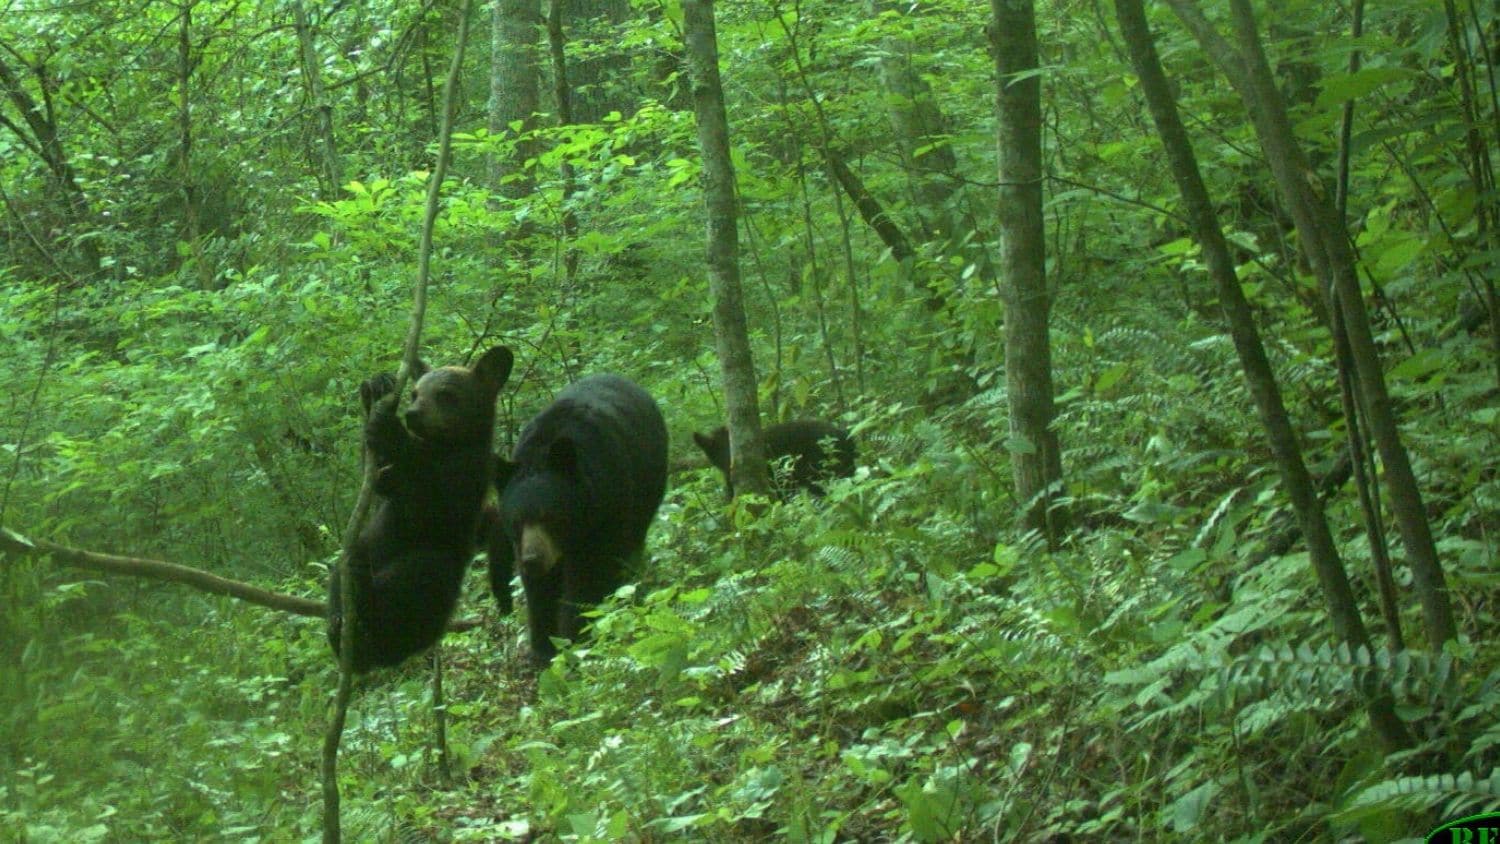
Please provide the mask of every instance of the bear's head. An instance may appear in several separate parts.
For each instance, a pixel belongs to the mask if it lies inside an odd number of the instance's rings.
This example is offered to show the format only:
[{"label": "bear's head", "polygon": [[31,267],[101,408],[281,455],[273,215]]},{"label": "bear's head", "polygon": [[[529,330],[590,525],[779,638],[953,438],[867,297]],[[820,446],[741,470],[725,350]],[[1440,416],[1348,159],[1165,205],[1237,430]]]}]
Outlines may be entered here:
[{"label": "bear's head", "polygon": [[705,454],[711,464],[727,474],[731,469],[731,459],[729,435],[726,426],[720,426],[707,434],[696,432],[692,433],[694,441]]},{"label": "bear's head", "polygon": [[459,443],[489,442],[494,424],[494,404],[499,391],[505,383],[513,367],[513,355],[507,347],[497,346],[487,351],[472,367],[452,366],[429,369],[419,361],[415,375],[420,375],[413,389],[412,400],[404,415],[405,426],[415,436],[423,440]]},{"label": "bear's head", "polygon": [[515,555],[523,573],[534,578],[547,575],[568,552],[562,540],[571,536],[575,547],[582,534],[572,522],[577,521],[587,526],[594,524],[597,512],[585,505],[591,496],[579,494],[587,482],[580,468],[578,446],[571,438],[562,435],[547,446],[544,459],[536,470],[517,480],[515,491],[502,502],[512,520],[511,533],[515,540]]}]

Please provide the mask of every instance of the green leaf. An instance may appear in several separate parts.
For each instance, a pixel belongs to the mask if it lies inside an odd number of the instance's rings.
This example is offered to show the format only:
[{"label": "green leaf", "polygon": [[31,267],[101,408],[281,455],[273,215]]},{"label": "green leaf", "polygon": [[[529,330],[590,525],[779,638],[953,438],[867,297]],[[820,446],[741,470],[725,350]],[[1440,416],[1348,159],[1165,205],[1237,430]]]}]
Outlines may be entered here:
[{"label": "green leaf", "polygon": [[1451,358],[1439,348],[1427,347],[1402,361],[1391,369],[1390,376],[1393,380],[1422,381],[1436,373],[1445,371],[1452,366]]},{"label": "green leaf", "polygon": [[1399,80],[1413,78],[1415,74],[1411,71],[1402,68],[1389,66],[1367,66],[1353,73],[1337,72],[1324,75],[1320,81],[1320,90],[1316,103],[1317,109],[1325,111],[1341,106],[1344,102],[1364,96],[1380,87]]},{"label": "green leaf", "polygon": [[1186,834],[1196,830],[1219,790],[1217,784],[1211,781],[1202,784],[1176,800],[1168,809],[1171,824],[1174,831],[1180,834]]},{"label": "green leaf", "polygon": [[1094,385],[1094,393],[1104,393],[1124,378],[1132,370],[1130,365],[1122,363],[1104,370],[1096,379]]},{"label": "green leaf", "polygon": [[895,788],[894,792],[906,809],[906,821],[917,841],[930,842],[950,840],[956,830],[954,826],[961,819],[957,810],[959,796],[948,782],[939,782],[934,778],[924,783],[914,778]]},{"label": "green leaf", "polygon": [[1187,573],[1194,570],[1208,558],[1207,552],[1200,548],[1194,547],[1180,552],[1167,560],[1167,566],[1181,573]]}]

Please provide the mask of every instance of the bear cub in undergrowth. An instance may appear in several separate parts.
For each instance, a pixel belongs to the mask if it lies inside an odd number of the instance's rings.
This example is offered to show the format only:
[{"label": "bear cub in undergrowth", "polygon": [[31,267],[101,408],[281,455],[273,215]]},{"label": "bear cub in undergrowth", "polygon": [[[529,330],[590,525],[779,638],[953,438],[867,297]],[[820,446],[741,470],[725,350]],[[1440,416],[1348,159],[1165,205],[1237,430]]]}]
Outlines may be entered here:
[{"label": "bear cub in undergrowth", "polygon": [[[530,645],[534,662],[544,667],[557,652],[552,637],[577,640],[584,624],[582,613],[602,601],[623,583],[631,566],[642,554],[648,530],[666,489],[668,435],[656,402],[636,384],[616,375],[596,375],[579,380],[559,393],[554,402],[526,425],[517,442],[511,464],[497,472],[497,482],[509,472],[501,494],[501,515],[512,544],[528,606]],[[490,577],[497,599],[508,595],[510,572],[492,554]]]},{"label": "bear cub in undergrowth", "polygon": [[[848,431],[821,420],[797,420],[768,426],[763,432],[773,491],[779,499],[784,500],[799,489],[804,489],[815,495],[823,495],[822,481],[837,477],[851,477],[855,470],[856,448]],[[694,432],[694,440],[710,461],[725,476],[727,498],[734,498],[729,435],[726,427],[720,426],[707,434]]]},{"label": "bear cub in undergrowth", "polygon": [[[368,457],[377,467],[371,513],[352,550],[350,568],[361,580],[354,671],[393,666],[432,646],[441,638],[458,598],[462,580],[473,553],[480,512],[493,476],[491,448],[497,394],[510,374],[514,359],[509,349],[499,345],[486,352],[472,368],[449,366],[431,370],[420,362],[409,408],[398,419],[393,375],[371,377],[360,388],[366,418],[364,434]],[[328,634],[335,654],[339,654],[342,616],[339,576],[336,568],[330,577]]]}]

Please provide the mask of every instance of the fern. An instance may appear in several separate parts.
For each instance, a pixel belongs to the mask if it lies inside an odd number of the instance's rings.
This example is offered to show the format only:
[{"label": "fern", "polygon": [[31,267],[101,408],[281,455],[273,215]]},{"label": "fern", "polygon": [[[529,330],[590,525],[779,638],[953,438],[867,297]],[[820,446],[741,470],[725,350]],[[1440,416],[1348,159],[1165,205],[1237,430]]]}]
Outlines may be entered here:
[{"label": "fern", "polygon": [[1418,776],[1405,776],[1381,781],[1360,791],[1345,809],[1335,815],[1339,820],[1355,822],[1382,811],[1433,812],[1443,818],[1453,818],[1500,809],[1500,771],[1491,771],[1486,777],[1466,771],[1456,774],[1437,774]]},{"label": "fern", "polygon": [[1262,695],[1270,688],[1281,690],[1294,687],[1307,696],[1342,695],[1349,691],[1354,680],[1359,678],[1389,689],[1400,698],[1438,705],[1452,692],[1453,660],[1446,653],[1435,657],[1428,652],[1404,650],[1393,654],[1382,651],[1371,653],[1367,648],[1351,649],[1345,644],[1334,645],[1326,643],[1316,649],[1304,643],[1295,649],[1286,644],[1262,647],[1223,670],[1223,687],[1228,694]]},{"label": "fern", "polygon": [[[1263,622],[1259,609],[1247,608],[1220,618],[1211,628],[1170,648],[1158,658],[1141,666],[1111,672],[1106,679],[1109,684],[1136,688],[1134,702],[1145,709],[1135,723],[1136,728],[1151,727],[1199,706],[1214,712],[1246,707],[1257,701],[1269,704],[1255,712],[1255,723],[1260,729],[1294,714],[1312,710],[1325,710],[1349,699],[1361,681],[1392,690],[1400,698],[1437,706],[1451,690],[1453,660],[1444,654],[1435,658],[1424,652],[1377,653],[1333,643],[1292,645],[1286,643],[1262,646],[1245,655],[1231,656],[1228,649],[1235,638]],[[1184,677],[1196,677],[1196,682],[1184,688],[1177,681]],[[1165,690],[1185,688],[1172,697]]]}]

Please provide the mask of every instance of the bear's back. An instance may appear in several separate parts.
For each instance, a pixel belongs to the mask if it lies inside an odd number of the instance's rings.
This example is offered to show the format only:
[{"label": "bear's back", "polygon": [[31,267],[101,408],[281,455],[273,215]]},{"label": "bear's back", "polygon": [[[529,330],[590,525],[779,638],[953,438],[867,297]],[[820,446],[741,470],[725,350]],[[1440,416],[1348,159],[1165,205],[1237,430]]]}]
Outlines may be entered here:
[{"label": "bear's back", "polygon": [[576,449],[579,476],[588,486],[594,507],[627,521],[629,534],[643,534],[664,494],[666,485],[668,436],[664,420],[654,400],[641,387],[618,375],[601,374],[583,378],[562,390],[551,404],[523,428],[514,451],[519,480],[544,470],[547,452],[558,439],[570,439]]}]

